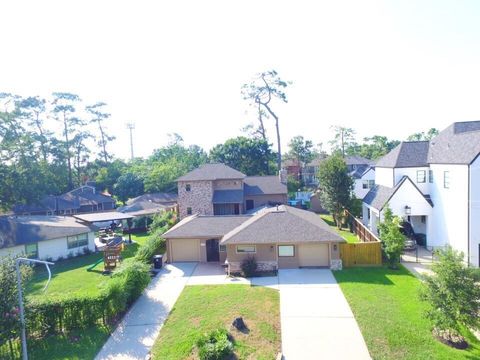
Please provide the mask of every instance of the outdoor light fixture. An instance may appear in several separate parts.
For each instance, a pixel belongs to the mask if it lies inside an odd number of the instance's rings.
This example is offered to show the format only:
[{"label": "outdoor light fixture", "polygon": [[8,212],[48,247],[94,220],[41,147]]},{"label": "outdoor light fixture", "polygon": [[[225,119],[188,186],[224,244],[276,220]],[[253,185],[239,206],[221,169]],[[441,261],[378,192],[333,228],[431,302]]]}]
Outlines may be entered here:
[{"label": "outdoor light fixture", "polygon": [[334,244],[333,247],[334,251],[337,251],[337,244]]},{"label": "outdoor light fixture", "polygon": [[405,209],[405,213],[406,215],[410,215],[411,213],[411,206],[410,208],[407,204],[404,209]]}]

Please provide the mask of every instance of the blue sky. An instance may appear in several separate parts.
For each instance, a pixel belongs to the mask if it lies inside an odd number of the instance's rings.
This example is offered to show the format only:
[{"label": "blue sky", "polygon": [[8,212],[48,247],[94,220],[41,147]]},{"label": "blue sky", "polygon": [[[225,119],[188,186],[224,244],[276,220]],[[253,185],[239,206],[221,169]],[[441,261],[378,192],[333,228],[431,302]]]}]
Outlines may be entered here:
[{"label": "blue sky", "polygon": [[[2,21],[0,25],[2,53],[0,59],[0,90],[26,95],[46,95],[54,91],[68,91],[78,93],[87,101],[103,100],[110,104],[112,115],[109,126],[118,139],[112,146],[117,156],[127,157],[129,152],[126,122],[135,121],[135,152],[144,156],[168,141],[168,133],[178,132],[190,144],[194,143],[208,148],[240,133],[240,128],[256,119],[240,96],[240,87],[257,72],[275,68],[284,79],[292,81],[288,104],[275,106],[280,116],[283,146],[292,137],[300,134],[317,142],[328,143],[331,124],[357,128],[359,137],[380,134],[401,139],[412,133],[433,127],[444,128],[451,122],[480,119],[480,4],[474,1],[176,1],[17,1],[3,0],[0,6]],[[271,125],[267,131],[274,143],[274,130]]]}]

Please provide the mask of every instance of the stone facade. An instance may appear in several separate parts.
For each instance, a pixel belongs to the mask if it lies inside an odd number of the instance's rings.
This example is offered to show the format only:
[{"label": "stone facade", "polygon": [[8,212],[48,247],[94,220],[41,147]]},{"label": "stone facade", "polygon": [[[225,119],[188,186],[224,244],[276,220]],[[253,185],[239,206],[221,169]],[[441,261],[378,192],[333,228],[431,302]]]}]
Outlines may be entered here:
[{"label": "stone facade", "polygon": [[[178,181],[178,201],[180,218],[184,218],[189,215],[186,210],[190,207],[192,211],[192,214],[209,215],[213,215],[213,206],[212,202],[213,194],[213,181],[191,181],[193,182]],[[190,191],[187,191],[187,186],[190,186]]]},{"label": "stone facade", "polygon": [[343,265],[342,264],[342,260],[340,259],[331,259],[330,265],[330,269],[333,270],[342,270]]},{"label": "stone facade", "polygon": [[[271,271],[275,271],[278,269],[277,262],[275,261],[257,261],[257,271],[262,272]],[[241,262],[229,262],[229,268],[230,272],[240,272],[241,270]]]}]

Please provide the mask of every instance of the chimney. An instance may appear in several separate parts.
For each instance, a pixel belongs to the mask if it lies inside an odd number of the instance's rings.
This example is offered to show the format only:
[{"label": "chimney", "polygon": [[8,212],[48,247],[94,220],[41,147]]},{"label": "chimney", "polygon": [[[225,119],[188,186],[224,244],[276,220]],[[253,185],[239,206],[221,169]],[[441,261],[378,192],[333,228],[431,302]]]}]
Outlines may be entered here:
[{"label": "chimney", "polygon": [[282,184],[287,184],[287,170],[283,169],[282,169],[280,170],[279,171],[279,179]]}]

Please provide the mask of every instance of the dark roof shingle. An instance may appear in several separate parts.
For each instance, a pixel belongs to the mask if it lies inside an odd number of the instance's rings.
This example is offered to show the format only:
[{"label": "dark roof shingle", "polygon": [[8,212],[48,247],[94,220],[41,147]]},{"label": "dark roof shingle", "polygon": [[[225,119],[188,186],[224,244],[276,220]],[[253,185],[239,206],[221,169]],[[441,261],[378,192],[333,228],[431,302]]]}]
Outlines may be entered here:
[{"label": "dark roof shingle", "polygon": [[177,181],[192,181],[209,180],[232,179],[242,179],[246,177],[246,175],[226,165],[219,163],[212,163],[210,164],[205,164],[197,168],[177,179]]},{"label": "dark roof shingle", "polygon": [[243,190],[215,190],[213,196],[212,203],[215,204],[226,204],[239,203],[243,203]]},{"label": "dark roof shingle", "polygon": [[244,186],[245,196],[251,196],[269,194],[271,195],[276,194],[287,194],[287,186],[281,182],[278,176],[249,176],[244,179]]},{"label": "dark roof shingle", "polygon": [[55,239],[64,237],[77,235],[90,232],[95,230],[95,228],[76,221],[73,217],[55,216],[0,216],[0,248],[10,247],[12,246],[33,243],[40,241]]},{"label": "dark roof shingle", "polygon": [[428,166],[428,161],[429,141],[414,141],[412,142],[402,142],[390,152],[377,161],[376,167],[396,168],[409,167],[424,167]]},{"label": "dark roof shingle", "polygon": [[202,216],[194,215],[184,219],[177,224],[165,233],[162,236],[166,238],[192,238],[215,237],[221,237],[247,220],[251,217],[247,215],[227,216]]},{"label": "dark roof shingle", "polygon": [[319,216],[312,212],[291,207],[284,205],[267,209],[252,217],[224,236],[221,242],[223,244],[254,243],[291,243],[314,242],[344,242],[346,241],[327,225]]},{"label": "dark roof shingle", "polygon": [[431,140],[428,156],[428,163],[451,164],[469,164],[473,162],[480,153],[480,121],[472,121],[470,122],[458,122],[454,123],[440,133],[435,138]]}]

